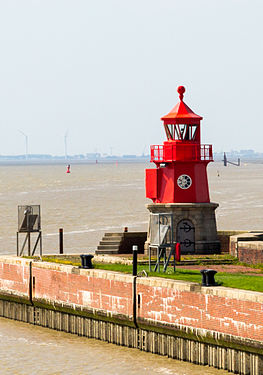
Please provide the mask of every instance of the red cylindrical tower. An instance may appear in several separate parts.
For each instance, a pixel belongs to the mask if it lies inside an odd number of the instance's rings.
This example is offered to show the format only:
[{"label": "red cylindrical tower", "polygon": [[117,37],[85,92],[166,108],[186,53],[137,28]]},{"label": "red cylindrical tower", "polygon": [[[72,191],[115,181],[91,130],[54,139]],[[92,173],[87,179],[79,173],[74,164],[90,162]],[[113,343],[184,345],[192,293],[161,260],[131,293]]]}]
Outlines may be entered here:
[{"label": "red cylindrical tower", "polygon": [[209,162],[213,161],[212,149],[212,145],[201,145],[200,140],[200,122],[203,118],[197,115],[184,103],[183,98],[185,90],[184,86],[179,86],[177,90],[181,101],[166,115],[161,118],[163,122],[167,140],[163,142],[163,145],[155,145],[151,146],[151,162],[155,162],[157,169],[146,169],[146,197],[152,199],[154,203],[180,203],[184,202],[195,203],[205,203],[210,202],[206,167]]}]

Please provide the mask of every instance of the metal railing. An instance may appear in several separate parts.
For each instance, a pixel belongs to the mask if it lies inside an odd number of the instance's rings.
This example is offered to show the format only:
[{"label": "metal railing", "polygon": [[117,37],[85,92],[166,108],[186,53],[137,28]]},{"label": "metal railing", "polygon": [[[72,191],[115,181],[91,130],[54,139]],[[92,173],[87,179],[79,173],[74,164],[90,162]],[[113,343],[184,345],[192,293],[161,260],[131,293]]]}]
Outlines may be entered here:
[{"label": "metal railing", "polygon": [[159,162],[180,161],[213,161],[212,145],[204,144],[206,145],[192,144],[173,144],[169,145],[151,145],[151,162]]}]

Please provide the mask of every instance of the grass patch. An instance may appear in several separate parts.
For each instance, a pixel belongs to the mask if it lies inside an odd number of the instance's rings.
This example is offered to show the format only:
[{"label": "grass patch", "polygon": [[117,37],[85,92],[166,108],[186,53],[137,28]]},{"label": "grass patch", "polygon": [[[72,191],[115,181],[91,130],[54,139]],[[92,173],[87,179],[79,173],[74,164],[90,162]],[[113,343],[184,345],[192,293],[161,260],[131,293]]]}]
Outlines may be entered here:
[{"label": "grass patch", "polygon": [[252,291],[263,292],[263,277],[261,276],[257,276],[240,274],[218,273],[215,277],[216,281],[222,284],[222,286]]},{"label": "grass patch", "polygon": [[[248,290],[254,291],[263,292],[263,276],[246,275],[237,273],[233,274],[227,273],[216,273],[215,278],[216,282],[222,286],[227,287]],[[148,267],[142,266],[138,266],[138,272],[145,270],[149,276],[168,278],[170,279],[188,281],[194,282],[201,283],[202,277],[200,271],[183,269],[176,269],[176,273],[173,273],[173,269],[169,267],[166,273],[148,272]],[[131,274],[132,272],[132,266],[125,265],[119,264],[95,264],[95,269],[105,269],[111,271],[121,272]]]}]

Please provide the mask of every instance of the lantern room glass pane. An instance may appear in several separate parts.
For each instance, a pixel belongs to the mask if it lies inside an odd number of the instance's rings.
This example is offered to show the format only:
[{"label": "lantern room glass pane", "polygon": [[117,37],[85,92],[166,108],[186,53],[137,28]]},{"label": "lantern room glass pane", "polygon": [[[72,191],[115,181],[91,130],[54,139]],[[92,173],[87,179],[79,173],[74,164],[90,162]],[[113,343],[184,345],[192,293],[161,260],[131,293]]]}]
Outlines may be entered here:
[{"label": "lantern room glass pane", "polygon": [[180,140],[181,138],[180,132],[179,125],[174,125],[175,129],[175,139]]},{"label": "lantern room glass pane", "polygon": [[172,132],[170,126],[171,125],[164,125],[165,130],[168,141],[169,140],[173,139],[172,136]]},{"label": "lantern room glass pane", "polygon": [[195,140],[196,133],[197,127],[197,125],[192,125],[191,128],[191,140]]},{"label": "lantern room glass pane", "polygon": [[180,135],[180,139],[183,140],[185,139],[186,133],[187,125],[184,124],[180,124],[179,127]]},{"label": "lantern room glass pane", "polygon": [[195,140],[197,132],[197,129],[198,125],[180,124],[166,124],[164,125],[166,134],[168,140],[183,140],[190,141]]},{"label": "lantern room glass pane", "polygon": [[176,129],[177,129],[178,139],[183,140],[188,140],[190,141],[195,140],[197,125],[179,124]]},{"label": "lantern room glass pane", "polygon": [[169,137],[170,135],[169,139],[173,139],[173,125],[169,124],[168,127],[169,133]]}]

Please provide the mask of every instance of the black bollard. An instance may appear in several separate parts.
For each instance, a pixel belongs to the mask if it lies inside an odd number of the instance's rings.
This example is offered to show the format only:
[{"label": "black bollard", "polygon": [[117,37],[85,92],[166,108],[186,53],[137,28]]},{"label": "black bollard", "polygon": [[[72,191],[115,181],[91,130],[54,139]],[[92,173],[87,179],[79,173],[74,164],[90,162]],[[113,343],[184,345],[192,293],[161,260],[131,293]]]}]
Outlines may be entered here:
[{"label": "black bollard", "polygon": [[206,273],[207,277],[207,286],[215,286],[218,284],[215,281],[214,277],[217,272],[217,271],[210,269],[208,269]]},{"label": "black bollard", "polygon": [[133,276],[137,276],[137,260],[138,246],[134,245],[132,248],[133,252]]},{"label": "black bollard", "polygon": [[214,277],[217,272],[217,271],[210,269],[205,269],[200,271],[202,275],[202,286],[217,286],[217,282],[216,284]]},{"label": "black bollard", "polygon": [[90,254],[82,254],[81,256],[80,254],[81,260],[81,268],[88,269],[92,269],[93,267],[92,263],[91,261],[94,256]]}]

